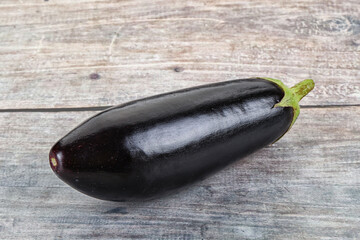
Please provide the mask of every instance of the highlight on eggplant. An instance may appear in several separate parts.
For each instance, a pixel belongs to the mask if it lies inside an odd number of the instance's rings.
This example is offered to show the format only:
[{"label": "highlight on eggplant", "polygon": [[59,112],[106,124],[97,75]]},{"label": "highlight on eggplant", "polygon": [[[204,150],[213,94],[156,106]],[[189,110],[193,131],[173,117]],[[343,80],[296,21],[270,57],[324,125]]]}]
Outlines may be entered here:
[{"label": "highlight on eggplant", "polygon": [[72,187],[85,194],[102,200],[119,201],[151,199],[177,190],[199,180],[260,149],[278,140],[292,127],[300,112],[299,101],[314,88],[314,81],[309,78],[288,89],[280,80],[268,78],[249,78],[209,84],[158,95],[115,106],[93,116],[71,131],[54,145],[50,151],[49,161],[52,169],[57,176]]}]

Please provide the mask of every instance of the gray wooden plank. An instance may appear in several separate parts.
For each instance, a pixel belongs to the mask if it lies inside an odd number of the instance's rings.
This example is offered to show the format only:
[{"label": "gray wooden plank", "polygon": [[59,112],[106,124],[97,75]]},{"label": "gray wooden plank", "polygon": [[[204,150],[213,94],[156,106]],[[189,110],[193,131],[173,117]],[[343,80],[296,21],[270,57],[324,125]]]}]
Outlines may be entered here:
[{"label": "gray wooden plank", "polygon": [[27,113],[0,113],[0,205],[0,235],[2,239],[177,239],[359,239],[360,219],[360,123],[357,119],[360,113],[360,107],[337,108],[303,109],[296,124],[280,141],[256,153],[203,181],[196,184],[185,190],[173,195],[152,201],[116,203],[102,201],[90,198],[70,188],[55,176],[48,165],[48,151],[54,142],[78,124],[96,112]]},{"label": "gray wooden plank", "polygon": [[290,86],[305,78],[316,79],[317,86],[312,94],[302,101],[304,105],[322,105],[359,104],[360,96],[360,4],[358,0],[343,1],[339,0],[317,1],[313,0],[279,1],[258,0],[252,1],[168,1],[163,0],[121,1],[100,0],[62,1],[19,1],[5,0],[0,2],[0,109],[26,108],[81,107],[112,105],[155,94],[201,84],[254,76],[264,76],[282,79]]}]

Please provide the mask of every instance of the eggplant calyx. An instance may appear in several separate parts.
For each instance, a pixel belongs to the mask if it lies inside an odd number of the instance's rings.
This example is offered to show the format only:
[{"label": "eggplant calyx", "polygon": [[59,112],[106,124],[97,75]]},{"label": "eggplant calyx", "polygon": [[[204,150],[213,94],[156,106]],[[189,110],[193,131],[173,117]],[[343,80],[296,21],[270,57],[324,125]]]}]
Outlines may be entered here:
[{"label": "eggplant calyx", "polygon": [[289,88],[281,81],[276,79],[268,78],[261,78],[272,82],[279,86],[284,92],[284,96],[280,102],[274,105],[274,107],[292,107],[294,112],[294,115],[290,126],[289,129],[292,127],[296,120],[300,112],[300,110],[299,101],[305,96],[314,88],[315,84],[313,80],[311,79],[307,79],[300,82],[294,86],[290,88]]}]

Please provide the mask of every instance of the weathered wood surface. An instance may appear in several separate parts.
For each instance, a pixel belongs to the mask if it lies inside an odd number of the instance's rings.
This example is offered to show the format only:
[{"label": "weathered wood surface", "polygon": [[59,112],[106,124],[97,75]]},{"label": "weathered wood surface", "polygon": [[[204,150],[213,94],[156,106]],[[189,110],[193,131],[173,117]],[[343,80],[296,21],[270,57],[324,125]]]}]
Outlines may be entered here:
[{"label": "weathered wood surface", "polygon": [[[123,1],[97,0],[0,0],[0,239],[232,239],[359,239],[360,227],[360,1],[318,0],[277,1],[273,0],[235,1],[230,0],[172,1],[159,0]],[[265,76],[283,79],[289,86],[305,78],[315,78],[316,88],[302,102],[303,108],[299,119],[290,132],[278,142],[184,191],[169,197],[142,203],[112,203],[96,200],[80,194],[57,179],[48,166],[48,151],[53,143],[83,120],[95,113],[82,111],[88,107],[107,106],[146,96],[191,86],[249,76]],[[341,104],[348,107],[333,107]],[[67,107],[77,111],[66,111]]]},{"label": "weathered wood surface", "polygon": [[278,142],[177,194],[150,202],[128,203],[113,203],[92,199],[70,188],[53,174],[48,164],[48,151],[54,141],[95,112],[25,113],[0,113],[0,165],[0,239],[91,239],[95,238],[118,239],[293,239],[360,239],[360,234],[360,121],[354,121],[360,114],[360,107],[341,108],[303,109],[298,121],[291,131]]},{"label": "weathered wood surface", "polygon": [[85,0],[79,1],[65,0],[1,0],[0,8],[0,109],[101,106],[117,104],[140,97],[200,84],[253,76],[265,76],[283,79],[290,85],[306,78],[316,79],[317,86],[313,93],[303,101],[302,105],[337,105],[360,104],[360,2],[356,0],[345,1],[337,0],[276,1],[262,0],[248,1],[216,0],[188,1],[148,0],[136,1]]}]

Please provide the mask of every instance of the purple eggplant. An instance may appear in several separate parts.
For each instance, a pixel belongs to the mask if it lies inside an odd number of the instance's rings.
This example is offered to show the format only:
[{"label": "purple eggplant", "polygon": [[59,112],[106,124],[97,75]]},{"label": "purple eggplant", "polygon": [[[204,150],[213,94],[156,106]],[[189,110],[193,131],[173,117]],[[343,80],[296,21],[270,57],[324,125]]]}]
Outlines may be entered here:
[{"label": "purple eggplant", "polygon": [[50,151],[50,165],[56,175],[69,185],[83,193],[96,198],[113,201],[140,200],[154,198],[174,191],[195,182],[276,141],[284,135],[294,123],[299,113],[298,101],[314,88],[314,81],[307,79],[288,89],[281,81],[268,78],[250,78],[209,84],[154,96],[116,106],[99,113],[82,123],[57,142]]}]

